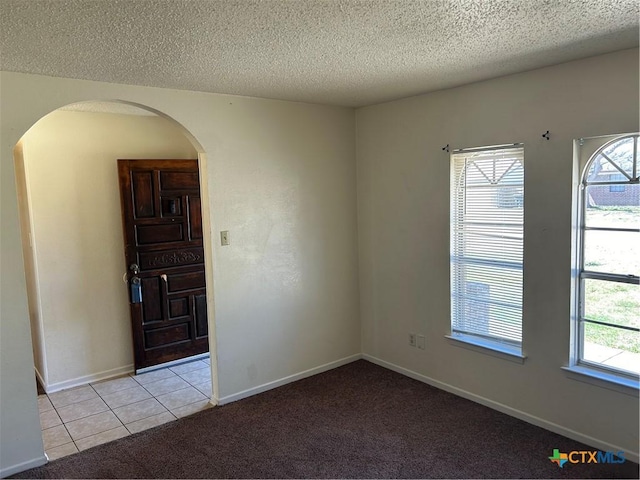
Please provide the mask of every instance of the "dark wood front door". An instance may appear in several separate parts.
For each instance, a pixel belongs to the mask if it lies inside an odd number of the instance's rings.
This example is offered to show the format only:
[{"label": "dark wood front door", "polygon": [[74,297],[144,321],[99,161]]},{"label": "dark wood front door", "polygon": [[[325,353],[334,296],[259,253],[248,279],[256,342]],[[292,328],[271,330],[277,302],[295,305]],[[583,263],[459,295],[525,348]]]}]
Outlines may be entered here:
[{"label": "dark wood front door", "polygon": [[127,275],[134,345],[135,368],[139,369],[207,352],[208,348],[208,336],[202,222],[198,164],[197,160],[118,160]]}]

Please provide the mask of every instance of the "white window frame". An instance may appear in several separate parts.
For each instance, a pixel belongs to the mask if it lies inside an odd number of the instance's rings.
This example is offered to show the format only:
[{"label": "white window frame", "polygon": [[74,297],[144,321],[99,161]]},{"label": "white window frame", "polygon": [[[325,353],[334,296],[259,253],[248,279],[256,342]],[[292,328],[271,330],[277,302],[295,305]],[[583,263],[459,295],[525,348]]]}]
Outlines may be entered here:
[{"label": "white window frame", "polygon": [[[455,309],[454,296],[464,295],[456,290],[454,283],[460,283],[463,277],[457,278],[454,269],[454,263],[458,262],[455,250],[456,239],[454,238],[457,233],[454,217],[454,209],[460,206],[455,199],[460,187],[460,178],[456,178],[455,165],[455,158],[461,155],[486,154],[509,149],[518,151],[520,165],[524,168],[524,144],[510,144],[496,146],[454,150],[450,156],[451,169],[451,225],[450,229],[451,241],[450,273],[451,277],[451,305],[450,318],[451,334],[445,336],[457,346],[462,346],[469,349],[519,363],[523,363],[525,358],[522,352],[522,335],[518,341],[511,340],[504,338],[490,338],[482,335],[457,330],[454,324]],[[522,325],[522,304],[521,302],[519,314],[520,325]],[[524,231],[524,214],[523,214],[521,226],[523,235]],[[516,186],[524,190],[524,179],[521,185]],[[496,260],[497,265],[502,267],[504,263]],[[519,286],[523,289],[523,279]],[[521,262],[519,267],[521,271],[523,262]],[[466,207],[466,197],[463,203]],[[523,197],[520,202],[524,203]],[[461,313],[457,312],[458,318]]]},{"label": "white window frame", "polygon": [[[621,369],[584,359],[584,322],[602,324],[617,328],[636,330],[638,329],[585,319],[584,279],[592,279],[623,283],[640,284],[640,278],[635,275],[627,275],[589,271],[584,269],[584,247],[585,231],[600,229],[586,226],[586,186],[590,184],[606,186],[617,185],[632,185],[640,183],[640,163],[637,140],[634,144],[634,160],[631,178],[625,174],[626,179],[597,182],[588,182],[586,178],[590,168],[599,153],[611,145],[627,138],[637,138],[639,133],[575,140],[575,161],[577,166],[578,182],[575,189],[576,221],[575,235],[573,241],[574,258],[572,300],[572,315],[571,342],[569,366],[563,368],[582,377],[577,380],[583,380],[587,377],[589,382],[610,388],[607,384],[616,384],[622,388],[622,392],[629,393],[628,387],[635,396],[640,385],[638,376]],[[583,148],[586,141],[591,143],[586,154]],[[627,229],[611,228],[616,231],[624,231]]]}]

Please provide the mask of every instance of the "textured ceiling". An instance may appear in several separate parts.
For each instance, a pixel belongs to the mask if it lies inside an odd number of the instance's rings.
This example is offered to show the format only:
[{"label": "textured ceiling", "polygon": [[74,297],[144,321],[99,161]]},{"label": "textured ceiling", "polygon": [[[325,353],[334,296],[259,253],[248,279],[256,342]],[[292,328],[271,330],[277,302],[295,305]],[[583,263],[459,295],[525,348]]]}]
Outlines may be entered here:
[{"label": "textured ceiling", "polygon": [[111,82],[253,96],[349,106],[362,106],[608,52],[638,46],[638,0],[265,0],[0,0],[0,65],[3,70]]}]

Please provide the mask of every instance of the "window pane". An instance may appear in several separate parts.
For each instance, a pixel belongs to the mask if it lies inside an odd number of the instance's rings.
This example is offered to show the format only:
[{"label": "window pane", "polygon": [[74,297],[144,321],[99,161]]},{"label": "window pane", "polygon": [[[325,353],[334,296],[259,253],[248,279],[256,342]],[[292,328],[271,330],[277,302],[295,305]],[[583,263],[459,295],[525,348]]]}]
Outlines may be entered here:
[{"label": "window pane", "polygon": [[588,227],[631,228],[640,229],[640,184],[626,184],[623,192],[610,191],[609,185],[595,185],[587,186],[585,192],[586,196],[585,203],[586,207],[585,214],[585,225]]},{"label": "window pane", "polygon": [[633,152],[634,138],[630,137],[614,143],[606,148],[596,156],[591,165],[585,179],[589,182],[604,182],[611,181],[611,175],[626,172],[631,178],[633,163]]},{"label": "window pane", "polygon": [[523,183],[522,148],[452,154],[451,201],[451,261],[452,331],[514,345],[520,345],[522,333],[522,268],[524,187]]},{"label": "window pane", "polygon": [[630,274],[640,275],[640,233],[636,232],[589,230],[584,232],[584,270],[591,271],[626,275]]},{"label": "window pane", "polygon": [[635,327],[640,327],[640,285],[615,282],[600,280],[584,279],[584,317],[588,319]]},{"label": "window pane", "polygon": [[459,238],[456,246],[459,252],[464,252],[464,256],[471,259],[480,260],[490,260],[502,263],[516,263],[521,265],[523,260],[523,251],[522,226],[507,227],[478,225],[464,228],[464,235]]},{"label": "window pane", "polygon": [[[640,184],[634,183],[638,173],[637,148],[640,138],[636,134],[607,143],[606,139],[602,140],[604,146],[591,157],[584,173],[581,197],[584,213],[581,235],[581,272],[595,272],[622,276],[631,275],[640,275]],[[628,373],[640,373],[640,331],[628,330],[640,328],[640,285],[613,281],[584,278],[580,281],[579,294],[581,308],[579,320],[579,342],[580,361],[590,362],[615,370]],[[593,322],[602,322],[609,325],[602,325]]]},{"label": "window pane", "polygon": [[583,360],[598,363],[604,366],[625,370],[636,374],[640,373],[640,336],[639,332],[634,332],[611,327],[587,323],[583,323],[584,329]]},{"label": "window pane", "polygon": [[[622,193],[626,191],[627,185],[609,185],[609,192],[614,193]],[[628,180],[626,176],[622,174],[616,174],[611,176],[611,180],[614,181],[624,182],[628,182]]]}]

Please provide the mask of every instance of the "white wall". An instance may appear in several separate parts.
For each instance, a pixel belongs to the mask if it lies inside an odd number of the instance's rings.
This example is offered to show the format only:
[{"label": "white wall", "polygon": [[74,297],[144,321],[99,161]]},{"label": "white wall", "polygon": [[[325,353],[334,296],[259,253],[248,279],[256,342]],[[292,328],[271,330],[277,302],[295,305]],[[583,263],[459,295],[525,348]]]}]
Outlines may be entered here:
[{"label": "white wall", "polygon": [[[219,396],[223,398],[361,353],[358,294],[354,113],[352,109],[153,88],[130,86],[2,72],[0,79],[0,159],[2,184],[0,366],[0,471],[3,475],[41,461],[42,450],[33,377],[33,363],[19,228],[12,149],[24,133],[43,116],[63,105],[86,100],[122,100],[147,105],[168,115],[189,130],[204,149],[214,235],[213,262]],[[218,230],[230,230],[231,246],[219,247]]]},{"label": "white wall", "polygon": [[[364,353],[433,381],[504,406],[507,411],[591,442],[617,446],[628,452],[638,453],[638,398],[571,379],[559,368],[568,363],[570,338],[571,232],[573,138],[638,131],[638,50],[628,50],[357,110],[357,162],[361,313]],[[528,358],[523,365],[455,346],[443,337],[450,332],[449,294],[449,156],[440,149],[448,143],[454,148],[503,144],[525,142],[524,332],[523,349]],[[426,351],[408,347],[408,332],[426,335]],[[550,142],[540,137],[547,129],[551,132]]]},{"label": "white wall", "polygon": [[[121,279],[127,267],[125,263],[117,169],[117,158],[175,159],[197,158],[197,152],[179,128],[163,117],[68,111],[55,111],[42,119],[23,136],[22,142],[33,228],[31,244],[37,273],[39,302],[30,301],[31,326],[42,330],[43,343],[40,347],[44,363],[39,370],[47,391],[92,379],[133,371],[133,353],[127,287]],[[28,251],[30,245],[24,241],[23,248]]]},{"label": "white wall", "polygon": [[35,261],[33,237],[33,225],[29,202],[29,190],[26,177],[26,168],[24,160],[24,154],[23,141],[17,144],[14,151],[16,174],[16,184],[20,214],[20,224],[22,236],[22,243],[24,254],[24,263],[27,291],[34,364],[35,370],[42,383],[47,376],[42,325],[40,314],[39,295],[37,276],[37,269]]},{"label": "white wall", "polygon": [[[220,397],[227,397],[360,352],[360,333],[366,354],[598,440],[637,452],[638,399],[570,379],[559,369],[568,359],[569,332],[572,138],[638,129],[638,50],[630,50],[358,110],[356,136],[353,110],[274,101],[8,73],[0,74],[1,255],[0,392],[0,473],[6,474],[42,460],[20,239],[12,151],[17,141],[39,118],[63,105],[79,101],[119,99],[147,105],[173,117],[194,135],[206,152],[214,238],[214,285]],[[525,141],[526,185],[524,348],[528,358],[524,366],[452,346],[443,337],[449,330],[448,248],[449,158],[440,150],[447,142],[456,147],[499,144]],[[407,347],[407,332],[426,334],[427,351]],[[219,247],[217,231],[231,230],[231,246]],[[360,255],[360,307],[358,303],[357,251]],[[357,141],[357,220],[356,215],[355,137]],[[549,128],[551,142],[539,137]]]}]

